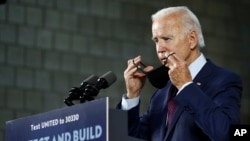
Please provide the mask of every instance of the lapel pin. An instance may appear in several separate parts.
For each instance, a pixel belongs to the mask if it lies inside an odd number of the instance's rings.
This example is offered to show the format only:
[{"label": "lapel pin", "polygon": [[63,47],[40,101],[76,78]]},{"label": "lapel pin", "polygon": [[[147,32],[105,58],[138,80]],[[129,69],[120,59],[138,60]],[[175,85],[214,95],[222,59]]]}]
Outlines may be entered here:
[{"label": "lapel pin", "polygon": [[199,82],[195,83],[199,86],[202,84]]}]

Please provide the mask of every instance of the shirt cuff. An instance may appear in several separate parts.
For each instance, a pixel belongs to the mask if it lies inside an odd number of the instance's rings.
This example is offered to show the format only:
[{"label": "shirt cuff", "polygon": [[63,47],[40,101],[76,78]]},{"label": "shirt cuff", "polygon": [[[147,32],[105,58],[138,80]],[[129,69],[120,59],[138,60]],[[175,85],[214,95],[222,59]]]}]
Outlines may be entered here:
[{"label": "shirt cuff", "polygon": [[121,107],[122,110],[129,110],[138,105],[139,103],[139,96],[135,98],[129,99],[126,98],[126,94],[124,94],[122,98]]},{"label": "shirt cuff", "polygon": [[192,83],[194,83],[192,81],[190,82],[188,82],[183,85],[178,91],[176,95],[178,95],[180,91],[181,91],[187,86]]}]

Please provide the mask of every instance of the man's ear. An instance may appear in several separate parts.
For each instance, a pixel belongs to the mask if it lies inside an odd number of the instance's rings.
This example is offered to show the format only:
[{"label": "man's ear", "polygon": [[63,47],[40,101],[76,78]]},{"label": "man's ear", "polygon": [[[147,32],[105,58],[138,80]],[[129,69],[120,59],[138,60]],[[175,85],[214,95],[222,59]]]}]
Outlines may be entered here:
[{"label": "man's ear", "polygon": [[193,30],[193,31],[190,32],[188,37],[189,39],[190,50],[191,49],[195,49],[197,47],[198,43],[198,36],[197,32]]}]

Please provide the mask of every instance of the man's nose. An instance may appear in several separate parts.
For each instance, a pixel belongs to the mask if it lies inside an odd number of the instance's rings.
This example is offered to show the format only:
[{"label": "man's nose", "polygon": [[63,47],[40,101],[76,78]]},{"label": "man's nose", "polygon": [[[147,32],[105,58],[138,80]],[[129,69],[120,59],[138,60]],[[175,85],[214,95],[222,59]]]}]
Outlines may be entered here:
[{"label": "man's nose", "polygon": [[160,53],[165,53],[167,50],[166,46],[163,40],[159,40],[156,45],[157,49],[157,52]]}]

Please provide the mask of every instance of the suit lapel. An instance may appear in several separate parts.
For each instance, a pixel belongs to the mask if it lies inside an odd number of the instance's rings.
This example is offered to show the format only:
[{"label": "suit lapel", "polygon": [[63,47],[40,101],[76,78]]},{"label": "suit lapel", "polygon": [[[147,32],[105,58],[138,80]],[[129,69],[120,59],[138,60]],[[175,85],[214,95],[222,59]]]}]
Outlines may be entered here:
[{"label": "suit lapel", "polygon": [[204,84],[206,84],[206,80],[207,82],[210,75],[211,76],[213,68],[214,68],[214,66],[209,59],[208,61],[207,59],[207,62],[197,75],[193,80],[193,84],[194,83],[198,86],[202,88],[203,88]]},{"label": "suit lapel", "polygon": [[[202,89],[203,89],[205,85],[207,80],[208,80],[207,77],[209,77],[212,73],[212,68],[214,67],[212,63],[208,60],[207,62],[197,75],[194,79],[193,82],[194,83],[199,87]],[[164,140],[165,141],[168,139],[169,135],[172,131],[173,129],[174,131],[174,128],[176,124],[176,123],[180,117],[183,112],[185,108],[185,105],[178,105],[178,107],[170,125],[169,126],[166,133]],[[172,85],[167,86],[169,87]]]}]

